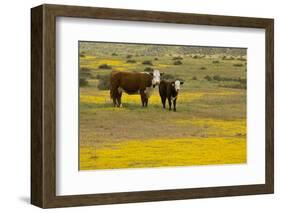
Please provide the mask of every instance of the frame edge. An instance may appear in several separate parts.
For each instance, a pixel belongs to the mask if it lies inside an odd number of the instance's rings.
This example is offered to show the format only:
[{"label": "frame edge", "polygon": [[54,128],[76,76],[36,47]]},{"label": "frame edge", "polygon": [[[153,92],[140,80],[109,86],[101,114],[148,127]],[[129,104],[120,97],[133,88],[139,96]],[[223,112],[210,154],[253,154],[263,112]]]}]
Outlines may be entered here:
[{"label": "frame edge", "polygon": [[44,193],[43,182],[43,166],[42,164],[43,154],[42,125],[42,111],[43,113],[42,104],[42,83],[43,61],[43,7],[42,5],[31,9],[31,204],[39,207],[43,207],[44,200],[43,191]]},{"label": "frame edge", "polygon": [[268,19],[265,35],[266,39],[266,59],[265,57],[266,63],[266,74],[265,72],[266,78],[266,122],[265,120],[266,128],[266,135],[265,139],[266,143],[266,169],[265,167],[266,175],[266,184],[268,193],[274,194],[274,19]]},{"label": "frame edge", "polygon": [[[130,18],[131,21],[137,21],[143,11],[141,10],[133,10],[106,8],[91,8],[91,12],[87,13],[88,7],[43,4],[37,7],[31,9],[31,85],[31,150],[31,203],[36,206],[43,208],[49,208],[75,206],[110,204],[172,200],[228,196],[259,194],[268,194],[274,192],[274,177],[273,136],[274,130],[273,111],[274,101],[273,92],[274,88],[273,84],[274,76],[273,66],[274,46],[273,19],[255,18],[250,18],[253,22],[250,27],[261,28],[266,28],[266,74],[269,75],[266,79],[266,100],[270,102],[266,106],[266,113],[269,113],[266,122],[266,182],[264,185],[246,186],[246,188],[239,190],[239,186],[233,187],[223,187],[198,189],[181,189],[177,194],[173,190],[124,193],[116,193],[91,195],[65,196],[56,196],[55,191],[55,138],[53,138],[55,131],[55,112],[55,70],[55,24],[54,20],[56,16],[81,17],[103,18],[108,19],[112,16],[112,20],[126,20],[127,15],[120,15],[120,11],[127,12],[131,15],[136,14],[137,18]],[[224,26],[233,19],[231,26],[246,26],[249,22],[246,17],[243,17],[243,23],[238,23],[239,17],[197,14],[185,14],[192,16],[191,24],[200,24],[205,23],[209,25]],[[180,16],[185,16],[184,13],[177,13],[154,11],[145,11],[144,21],[149,21],[160,22],[165,15],[169,15],[173,16],[171,23]],[[153,12],[159,14],[151,18]],[[44,29],[48,29],[47,36],[44,32]],[[113,14],[105,14],[111,10]],[[228,20],[223,20],[224,16]],[[71,15],[73,11],[75,15]],[[218,25],[214,23],[218,21]],[[214,192],[211,190],[219,190]]]}]

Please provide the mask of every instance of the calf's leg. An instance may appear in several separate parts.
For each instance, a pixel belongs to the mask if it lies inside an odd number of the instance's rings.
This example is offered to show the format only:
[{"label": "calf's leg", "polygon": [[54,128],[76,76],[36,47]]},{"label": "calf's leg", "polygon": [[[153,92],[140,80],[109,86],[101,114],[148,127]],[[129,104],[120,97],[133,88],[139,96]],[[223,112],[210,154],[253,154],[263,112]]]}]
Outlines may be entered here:
[{"label": "calf's leg", "polygon": [[174,99],[173,102],[173,110],[176,111],[176,99]]},{"label": "calf's leg", "polygon": [[166,103],[166,97],[165,96],[161,96],[161,99],[164,110],[166,106],[165,107]]},{"label": "calf's leg", "polygon": [[169,110],[171,110],[171,106],[172,102],[171,104],[171,99],[172,98],[168,97],[169,106]]}]

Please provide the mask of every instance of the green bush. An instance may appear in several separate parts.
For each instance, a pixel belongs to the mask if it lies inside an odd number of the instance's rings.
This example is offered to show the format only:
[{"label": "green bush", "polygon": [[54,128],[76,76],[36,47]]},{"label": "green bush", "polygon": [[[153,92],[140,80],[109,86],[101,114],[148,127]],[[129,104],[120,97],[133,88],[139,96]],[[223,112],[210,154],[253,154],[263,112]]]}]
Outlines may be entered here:
[{"label": "green bush", "polygon": [[116,53],[112,53],[112,56],[118,56],[118,54]]},{"label": "green bush", "polygon": [[131,59],[129,60],[127,60],[126,63],[136,63],[136,61]]},{"label": "green bush", "polygon": [[236,63],[234,64],[233,65],[233,66],[238,67],[242,67],[244,65],[241,63]]},{"label": "green bush", "polygon": [[111,76],[107,75],[99,75],[98,77],[99,81],[97,87],[99,90],[109,90],[110,88],[110,82],[109,77]]},{"label": "green bush", "polygon": [[239,84],[236,83],[232,84],[222,84],[218,86],[228,88],[239,89],[246,89],[247,88],[246,84],[238,83]]},{"label": "green bush", "polygon": [[159,59],[157,57],[153,59],[157,61]]},{"label": "green bush", "polygon": [[154,69],[150,67],[147,67],[143,70],[147,72],[152,72]]},{"label": "green bush", "polygon": [[86,56],[84,55],[86,54],[81,53],[79,55],[81,58]]},{"label": "green bush", "polygon": [[166,80],[174,80],[178,78],[179,77],[169,74],[163,74],[165,75],[161,76],[161,79]]},{"label": "green bush", "polygon": [[172,64],[177,65],[182,65],[183,63],[179,60],[176,61]]},{"label": "green bush", "polygon": [[223,55],[222,60],[234,60],[234,57],[232,56],[227,57],[229,56],[224,56]]},{"label": "green bush", "polygon": [[216,64],[221,63],[217,60],[215,60],[211,62],[214,64]]},{"label": "green bush", "polygon": [[213,78],[213,80],[220,81],[223,79],[218,75],[214,75]]},{"label": "green bush", "polygon": [[230,82],[228,83],[218,85],[221,87],[231,88],[242,89],[246,89],[247,80],[246,79],[238,78],[239,79],[235,78],[232,78],[222,77],[218,75],[214,75],[213,78],[213,80],[224,82]]},{"label": "green bush", "polygon": [[172,61],[173,60],[182,60],[184,59],[180,56],[176,56],[178,57],[173,57]]},{"label": "green bush", "polygon": [[192,80],[198,80],[196,76],[194,76],[193,75]]},{"label": "green bush", "polygon": [[86,67],[80,67],[80,72],[90,72],[90,69]]},{"label": "green bush", "polygon": [[125,57],[129,59],[133,57],[134,56],[130,54]]},{"label": "green bush", "polygon": [[206,70],[206,67],[200,67],[200,70]]},{"label": "green bush", "polygon": [[150,60],[146,60],[141,63],[144,65],[149,65],[153,66],[152,62]]},{"label": "green bush", "polygon": [[208,75],[207,75],[203,78],[206,79],[207,81],[211,81],[213,79]]},{"label": "green bush", "polygon": [[90,69],[85,67],[81,67],[79,73],[80,77],[83,78],[92,78],[91,70]]},{"label": "green bush", "polygon": [[80,87],[83,87],[88,86],[88,82],[85,78],[81,78],[80,77],[79,82]]},{"label": "green bush", "polygon": [[106,64],[103,64],[98,67],[100,69],[112,69],[112,67]]},{"label": "green bush", "polygon": [[238,59],[237,57],[237,60],[242,61],[246,61],[247,59],[242,57],[241,55]]},{"label": "green bush", "polygon": [[247,80],[245,79],[239,78],[239,82],[243,84],[246,84]]}]

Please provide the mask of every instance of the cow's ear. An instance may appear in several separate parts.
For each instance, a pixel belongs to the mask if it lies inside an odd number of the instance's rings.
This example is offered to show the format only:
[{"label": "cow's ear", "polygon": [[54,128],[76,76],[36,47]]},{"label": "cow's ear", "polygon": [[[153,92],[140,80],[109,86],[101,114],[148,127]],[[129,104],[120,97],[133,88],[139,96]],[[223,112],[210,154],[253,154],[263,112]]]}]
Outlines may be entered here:
[{"label": "cow's ear", "polygon": [[181,86],[183,83],[184,85],[184,81],[180,81]]},{"label": "cow's ear", "polygon": [[164,72],[162,72],[161,71],[160,76],[164,75]]}]

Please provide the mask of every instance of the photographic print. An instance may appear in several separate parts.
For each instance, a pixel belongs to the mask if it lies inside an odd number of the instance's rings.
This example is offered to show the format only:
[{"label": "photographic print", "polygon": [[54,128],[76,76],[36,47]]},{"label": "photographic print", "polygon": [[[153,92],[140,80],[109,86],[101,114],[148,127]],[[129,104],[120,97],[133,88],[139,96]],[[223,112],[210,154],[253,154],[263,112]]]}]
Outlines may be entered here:
[{"label": "photographic print", "polygon": [[79,170],[94,170],[188,166],[238,164],[243,164],[247,162],[246,100],[247,88],[247,48],[242,48],[149,44],[114,43],[89,41],[79,41]]}]

